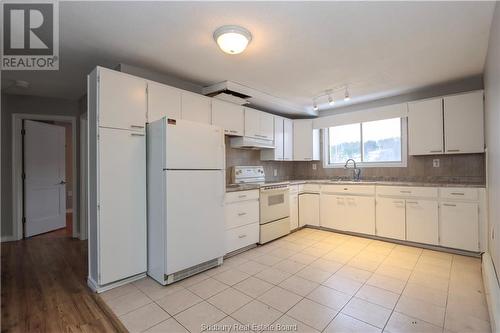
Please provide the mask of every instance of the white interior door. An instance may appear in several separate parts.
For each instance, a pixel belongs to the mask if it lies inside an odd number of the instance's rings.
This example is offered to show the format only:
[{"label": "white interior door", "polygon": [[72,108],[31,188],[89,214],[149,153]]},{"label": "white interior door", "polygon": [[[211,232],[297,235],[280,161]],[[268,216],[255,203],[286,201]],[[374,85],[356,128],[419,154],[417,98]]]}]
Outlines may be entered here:
[{"label": "white interior door", "polygon": [[66,206],[65,165],[65,128],[63,127],[35,121],[25,120],[24,125],[25,134],[24,139],[24,170],[25,174],[24,191],[24,204],[25,220],[24,236],[28,237],[65,227]]}]

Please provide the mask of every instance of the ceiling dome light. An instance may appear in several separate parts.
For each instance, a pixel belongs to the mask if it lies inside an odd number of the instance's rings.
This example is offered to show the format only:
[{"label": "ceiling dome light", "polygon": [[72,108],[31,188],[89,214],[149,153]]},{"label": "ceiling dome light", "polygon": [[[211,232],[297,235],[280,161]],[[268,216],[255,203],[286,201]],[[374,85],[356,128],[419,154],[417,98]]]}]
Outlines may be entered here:
[{"label": "ceiling dome light", "polygon": [[244,51],[252,39],[251,33],[243,27],[231,25],[226,25],[228,26],[223,26],[216,29],[213,35],[214,39],[222,51],[229,54],[238,54]]}]

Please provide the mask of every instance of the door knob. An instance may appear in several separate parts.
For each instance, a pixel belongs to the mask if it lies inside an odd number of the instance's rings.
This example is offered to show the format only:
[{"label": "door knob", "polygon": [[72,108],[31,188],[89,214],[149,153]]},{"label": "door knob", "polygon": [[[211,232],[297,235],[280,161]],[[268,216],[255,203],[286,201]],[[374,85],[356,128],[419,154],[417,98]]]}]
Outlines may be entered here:
[{"label": "door knob", "polygon": [[59,184],[66,184],[66,181],[62,180]]}]

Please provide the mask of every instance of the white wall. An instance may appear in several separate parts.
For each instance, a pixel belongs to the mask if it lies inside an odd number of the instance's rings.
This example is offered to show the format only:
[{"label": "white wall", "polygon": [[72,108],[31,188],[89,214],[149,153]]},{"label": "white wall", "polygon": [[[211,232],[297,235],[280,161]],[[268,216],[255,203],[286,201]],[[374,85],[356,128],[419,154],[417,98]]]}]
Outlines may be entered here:
[{"label": "white wall", "polygon": [[[485,114],[486,142],[488,151],[487,156],[487,182],[489,194],[489,211],[490,231],[488,248],[493,260],[497,272],[497,276],[500,276],[500,173],[500,6],[498,3],[496,6],[490,33],[490,38],[484,76],[485,102]],[[495,234],[494,238],[492,237],[493,229]]]}]

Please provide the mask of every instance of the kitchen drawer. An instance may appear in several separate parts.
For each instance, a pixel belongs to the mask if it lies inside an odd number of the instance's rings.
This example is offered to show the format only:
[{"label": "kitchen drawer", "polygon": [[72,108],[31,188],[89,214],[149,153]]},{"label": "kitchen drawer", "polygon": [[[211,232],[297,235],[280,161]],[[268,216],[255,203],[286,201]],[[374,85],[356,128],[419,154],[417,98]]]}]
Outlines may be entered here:
[{"label": "kitchen drawer", "polygon": [[236,228],[231,229],[226,231],[226,253],[234,251],[250,245],[258,243],[259,239],[259,223],[254,223]]},{"label": "kitchen drawer", "polygon": [[249,190],[245,191],[238,191],[234,192],[226,193],[225,198],[225,202],[228,203],[242,201],[259,199],[259,190]]},{"label": "kitchen drawer", "polygon": [[307,192],[318,193],[320,190],[320,185],[318,184],[304,184],[303,186],[302,184],[301,192]]},{"label": "kitchen drawer", "polygon": [[438,194],[438,189],[431,187],[419,187],[397,186],[377,186],[377,195],[384,196],[409,197],[437,198]]},{"label": "kitchen drawer", "polygon": [[440,198],[445,199],[451,199],[466,200],[477,201],[478,199],[478,189],[474,188],[441,188],[440,191]]},{"label": "kitchen drawer", "polygon": [[245,225],[256,222],[259,223],[259,202],[256,200],[247,200],[247,201],[227,203],[225,206],[225,221],[226,229],[228,229]]},{"label": "kitchen drawer", "polygon": [[375,185],[353,185],[347,184],[349,185],[323,185],[321,188],[322,193],[335,193],[342,194],[363,195],[375,195]]}]

